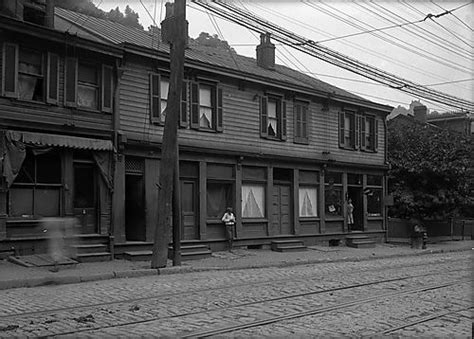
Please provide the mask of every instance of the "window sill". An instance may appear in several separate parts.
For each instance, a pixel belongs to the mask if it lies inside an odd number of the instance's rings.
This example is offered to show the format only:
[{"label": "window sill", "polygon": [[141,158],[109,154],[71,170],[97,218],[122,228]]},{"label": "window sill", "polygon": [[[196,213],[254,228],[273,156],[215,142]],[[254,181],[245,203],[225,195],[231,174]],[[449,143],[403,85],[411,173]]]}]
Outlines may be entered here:
[{"label": "window sill", "polygon": [[192,127],[192,129],[200,132],[211,133],[218,133],[215,129],[211,129],[200,127]]},{"label": "window sill", "polygon": [[352,151],[356,151],[355,147],[343,146],[340,145],[339,148],[345,150]]},{"label": "window sill", "polygon": [[326,221],[344,221],[344,218],[341,216],[327,216],[326,214]]},{"label": "window sill", "polygon": [[281,138],[273,137],[267,137],[261,136],[262,140],[263,139],[274,141],[280,142],[284,142],[287,140],[282,140]]},{"label": "window sill", "polygon": [[300,222],[307,222],[316,221],[320,221],[320,217],[304,217],[300,216],[299,219]]},{"label": "window sill", "polygon": [[296,144],[309,145],[309,141],[305,140],[294,140],[293,143]]},{"label": "window sill", "polygon": [[268,222],[268,219],[264,218],[243,218],[242,221],[243,224],[248,223],[264,223]]},{"label": "window sill", "polygon": [[377,151],[369,149],[361,149],[361,152],[370,153],[377,153]]}]

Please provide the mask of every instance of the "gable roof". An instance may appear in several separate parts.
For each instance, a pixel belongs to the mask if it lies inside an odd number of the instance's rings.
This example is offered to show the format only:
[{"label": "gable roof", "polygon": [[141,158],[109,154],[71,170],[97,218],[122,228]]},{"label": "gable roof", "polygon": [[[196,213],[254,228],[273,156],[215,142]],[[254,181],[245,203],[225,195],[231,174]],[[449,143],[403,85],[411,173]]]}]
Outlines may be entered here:
[{"label": "gable roof", "polygon": [[[341,100],[345,99],[354,104],[368,105],[382,111],[390,112],[393,107],[376,103],[310,76],[285,66],[276,64],[273,70],[266,69],[258,66],[255,59],[237,54],[233,52],[219,48],[201,45],[191,39],[185,53],[185,61],[191,61],[210,66],[208,69],[219,68],[243,75],[250,79],[257,79],[280,84],[285,84],[299,88],[304,88],[308,91],[325,97],[329,95],[336,100]],[[61,8],[55,6],[55,29],[61,31],[76,35],[83,38],[119,45],[129,44],[165,54],[169,54],[169,45],[161,41],[161,37],[158,28],[153,34],[149,31],[125,26],[119,23],[86,15]]]}]

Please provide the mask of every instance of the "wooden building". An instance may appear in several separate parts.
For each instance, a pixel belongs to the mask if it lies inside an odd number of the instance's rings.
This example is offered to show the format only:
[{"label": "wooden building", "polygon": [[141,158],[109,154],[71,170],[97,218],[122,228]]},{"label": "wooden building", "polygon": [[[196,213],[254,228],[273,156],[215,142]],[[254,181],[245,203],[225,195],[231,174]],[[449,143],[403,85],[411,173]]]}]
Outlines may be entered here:
[{"label": "wooden building", "polygon": [[[180,114],[179,145],[183,245],[204,244],[214,250],[225,249],[225,229],[220,219],[227,206],[233,207],[237,218],[234,245],[239,246],[264,246],[276,239],[301,239],[308,245],[333,239],[342,239],[351,232],[358,231],[382,239],[386,228],[384,207],[386,162],[386,131],[385,118],[393,107],[375,103],[284,66],[275,63],[275,48],[268,35],[262,35],[255,59],[241,56],[230,50],[202,45],[190,39],[185,58],[185,83]],[[169,46],[160,39],[159,30],[151,32],[125,27],[119,24],[56,8],[55,13],[55,31],[49,30],[50,34],[75,39],[75,51],[88,50],[81,43],[97,46],[95,60],[112,67],[117,61],[113,74],[115,100],[109,112],[91,112],[67,107],[63,94],[65,80],[59,76],[59,106],[44,106],[49,116],[55,112],[66,120],[74,118],[74,133],[62,127],[61,133],[76,134],[114,142],[116,153],[113,163],[113,200],[110,225],[107,230],[115,240],[115,253],[120,254],[131,248],[150,248],[156,223],[162,135],[169,80]],[[353,201],[355,223],[350,230],[347,223],[347,198]],[[66,49],[58,47],[59,69],[64,69]],[[12,104],[3,92],[1,100]],[[57,127],[52,116],[48,126]],[[2,122],[5,115],[1,106]],[[61,182],[63,191],[67,186]]]},{"label": "wooden building", "polygon": [[112,208],[115,110],[116,65],[122,57],[122,49],[91,37],[85,39],[71,33],[66,27],[54,30],[54,19],[52,2],[22,1],[5,0],[0,7],[0,44],[1,48],[0,69],[0,150],[1,154],[0,223],[0,251],[13,251],[19,254],[41,253],[47,250],[48,233],[43,222],[43,217],[75,217],[77,221],[71,231],[86,239],[108,244],[111,225],[111,206]]}]

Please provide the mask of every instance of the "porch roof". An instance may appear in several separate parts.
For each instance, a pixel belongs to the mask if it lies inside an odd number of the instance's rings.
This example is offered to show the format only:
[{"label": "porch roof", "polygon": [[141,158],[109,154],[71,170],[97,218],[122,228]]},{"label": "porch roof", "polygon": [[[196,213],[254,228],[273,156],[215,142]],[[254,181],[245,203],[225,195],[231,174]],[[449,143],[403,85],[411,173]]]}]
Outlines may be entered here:
[{"label": "porch roof", "polygon": [[27,132],[11,131],[14,136],[14,140],[20,140],[27,144],[41,145],[45,146],[66,147],[81,149],[103,151],[110,151],[114,150],[114,146],[110,140],[106,140],[73,136],[49,134],[43,133]]}]

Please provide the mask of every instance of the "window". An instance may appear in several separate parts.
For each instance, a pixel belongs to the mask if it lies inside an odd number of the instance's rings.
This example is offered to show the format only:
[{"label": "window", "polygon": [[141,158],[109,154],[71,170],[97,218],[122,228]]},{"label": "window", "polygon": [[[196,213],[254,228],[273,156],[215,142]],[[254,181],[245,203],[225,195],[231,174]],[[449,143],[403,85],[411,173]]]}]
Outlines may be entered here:
[{"label": "window", "polygon": [[356,148],[356,117],[354,112],[347,111],[339,113],[339,143],[340,147],[354,149]]},{"label": "window", "polygon": [[342,179],[342,174],[333,172],[327,172],[325,176],[325,212],[327,216],[342,216],[342,204],[343,200]]},{"label": "window", "polygon": [[261,137],[270,139],[281,140],[286,140],[286,103],[279,97],[272,97],[262,96],[260,102],[260,131]]},{"label": "window", "polygon": [[242,218],[265,218],[265,186],[261,184],[242,184]]},{"label": "window", "polygon": [[361,149],[366,150],[372,151],[376,151],[378,146],[378,121],[372,116],[365,116],[361,118]]},{"label": "window", "polygon": [[318,193],[319,173],[315,171],[311,171],[299,170],[299,217],[318,217]]},{"label": "window", "polygon": [[2,95],[15,98],[21,100],[42,102],[57,103],[59,82],[58,76],[59,72],[59,59],[56,54],[48,53],[46,54],[41,51],[20,47],[16,44],[4,43],[3,48],[3,72]]},{"label": "window", "polygon": [[217,164],[208,163],[206,167],[207,169],[207,219],[220,219],[228,206],[234,208],[234,193],[235,169],[233,165]]},{"label": "window", "polygon": [[50,152],[40,155],[34,155],[32,151],[27,150],[27,154],[19,173],[11,187],[8,194],[8,214],[12,217],[25,217],[40,216],[44,217],[60,215],[61,177],[61,164],[59,154],[55,152]]},{"label": "window", "polygon": [[216,84],[206,83],[201,83],[193,82],[191,86],[191,128],[195,129],[219,132],[223,132],[223,95],[222,90]]},{"label": "window", "polygon": [[308,127],[309,123],[308,104],[305,103],[295,102],[294,111],[295,126],[294,127],[295,132],[295,136],[294,143],[301,143],[308,144]]},{"label": "window", "polygon": [[364,193],[367,197],[367,210],[368,216],[382,216],[382,196],[383,192],[382,187],[382,181],[383,177],[379,175],[367,175],[367,186],[364,190]]},{"label": "window", "polygon": [[106,65],[100,67],[96,64],[82,62],[78,62],[78,58],[68,57],[65,60],[65,83],[64,87],[65,93],[65,106],[76,107],[93,110],[99,110],[110,113],[112,112],[113,96],[113,67]]}]

